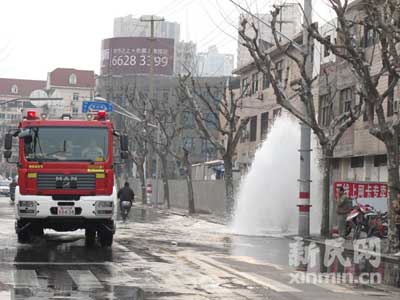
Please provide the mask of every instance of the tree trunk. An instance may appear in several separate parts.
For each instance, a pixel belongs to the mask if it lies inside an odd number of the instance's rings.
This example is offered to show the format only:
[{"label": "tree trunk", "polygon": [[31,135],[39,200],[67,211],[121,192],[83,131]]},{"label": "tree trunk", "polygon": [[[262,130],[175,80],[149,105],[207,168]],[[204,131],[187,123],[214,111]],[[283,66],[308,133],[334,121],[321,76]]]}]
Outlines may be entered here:
[{"label": "tree trunk", "polygon": [[163,190],[163,200],[167,205],[168,210],[170,207],[170,198],[169,191],[168,172],[168,164],[167,160],[165,156],[160,156],[161,164],[162,168],[162,172]]},{"label": "tree trunk", "polygon": [[232,215],[234,207],[234,193],[233,174],[233,170],[232,157],[228,155],[227,155],[225,156],[224,157],[224,175],[225,189],[226,203],[225,201],[226,213],[227,217],[233,216]]},{"label": "tree trunk", "polygon": [[399,187],[399,149],[398,144],[397,131],[394,137],[386,140],[385,143],[387,151],[387,160],[388,180],[388,184],[389,194],[387,200],[389,216],[389,227],[388,238],[389,244],[388,251],[393,252],[397,241],[396,230],[394,220],[395,214],[392,207],[392,203],[396,198],[397,190]]},{"label": "tree trunk", "polygon": [[142,203],[142,204],[146,204],[147,202],[146,185],[144,173],[144,161],[141,161],[137,166],[137,170],[139,174],[139,177],[141,185]]},{"label": "tree trunk", "polygon": [[187,150],[184,150],[184,157],[183,161],[186,171],[186,178],[188,193],[188,210],[189,214],[194,214],[195,212],[194,194],[193,190],[192,175],[192,168],[189,159],[189,154]]},{"label": "tree trunk", "polygon": [[324,146],[322,148],[323,157],[322,158],[323,161],[322,166],[323,175],[322,192],[322,211],[321,228],[320,232],[322,237],[329,237],[330,235],[329,227],[330,211],[330,196],[331,174],[331,168],[332,164],[333,150],[328,147]]}]

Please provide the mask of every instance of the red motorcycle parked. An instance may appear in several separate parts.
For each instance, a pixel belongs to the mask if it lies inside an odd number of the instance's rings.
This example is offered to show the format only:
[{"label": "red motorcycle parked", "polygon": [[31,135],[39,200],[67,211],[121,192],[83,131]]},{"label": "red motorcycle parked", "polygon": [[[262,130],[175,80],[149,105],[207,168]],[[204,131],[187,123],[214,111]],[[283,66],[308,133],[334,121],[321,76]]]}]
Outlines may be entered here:
[{"label": "red motorcycle parked", "polygon": [[377,211],[371,206],[367,204],[363,204],[357,203],[349,214],[346,219],[346,237],[353,231],[353,239],[359,239],[362,232],[364,232],[368,237],[375,236],[382,238],[387,237],[388,228],[387,219],[387,214],[383,214]]}]

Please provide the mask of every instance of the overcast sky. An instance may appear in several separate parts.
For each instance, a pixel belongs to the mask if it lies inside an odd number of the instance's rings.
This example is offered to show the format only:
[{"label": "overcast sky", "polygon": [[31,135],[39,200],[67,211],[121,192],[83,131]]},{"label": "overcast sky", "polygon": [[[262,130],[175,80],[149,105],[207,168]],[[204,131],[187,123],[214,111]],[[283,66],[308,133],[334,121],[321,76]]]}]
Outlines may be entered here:
[{"label": "overcast sky", "polygon": [[[114,18],[131,14],[136,17],[146,14],[155,14],[163,17],[167,20],[181,23],[181,40],[191,40],[197,43],[198,50],[202,51],[215,44],[221,52],[236,54],[237,42],[233,37],[237,37],[237,33],[233,25],[237,26],[239,10],[228,0],[53,0],[2,0],[2,6],[0,12],[0,77],[5,78],[40,79],[45,80],[48,72],[58,67],[67,67],[92,70],[99,73],[101,39],[112,37]],[[234,0],[246,7],[251,6],[253,12],[269,11],[266,7],[273,1],[263,0]],[[324,0],[314,0],[315,13],[314,19],[330,19],[332,14],[327,7]],[[289,0],[286,2],[298,2]]]}]

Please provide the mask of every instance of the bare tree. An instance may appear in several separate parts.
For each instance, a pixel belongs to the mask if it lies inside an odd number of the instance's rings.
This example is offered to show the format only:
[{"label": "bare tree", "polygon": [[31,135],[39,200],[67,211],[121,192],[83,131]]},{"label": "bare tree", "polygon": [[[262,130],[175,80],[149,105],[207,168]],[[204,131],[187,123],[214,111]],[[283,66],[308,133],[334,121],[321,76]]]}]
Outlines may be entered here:
[{"label": "bare tree", "polygon": [[[269,49],[265,49],[260,41],[258,30],[255,23],[249,23],[247,19],[243,19],[239,33],[243,40],[243,44],[249,51],[259,71],[263,73],[269,80],[274,91],[277,103],[279,104],[303,123],[309,126],[317,137],[322,151],[323,184],[322,205],[322,216],[321,233],[324,237],[329,235],[329,196],[331,172],[331,159],[333,156],[333,152],[340,139],[348,128],[359,118],[362,113],[362,102],[352,107],[347,111],[333,117],[329,124],[322,124],[318,118],[318,114],[314,102],[313,85],[317,78],[309,75],[309,60],[312,56],[313,39],[309,39],[309,47],[302,50],[294,46],[293,42],[282,43],[276,28],[277,20],[280,11],[280,7],[275,7],[272,13],[272,21],[271,26],[276,48]],[[277,50],[282,53],[289,63],[293,64],[299,75],[298,79],[288,83],[288,78],[281,79],[276,67],[273,55],[273,50]],[[246,32],[248,25],[255,32],[254,37],[249,37]],[[290,89],[286,89],[289,84]],[[301,101],[294,101],[297,99]]]},{"label": "bare tree", "polygon": [[[328,3],[335,13],[338,21],[338,43],[333,43],[324,38],[315,27],[309,27],[309,34],[317,40],[339,58],[351,67],[359,84],[361,95],[366,102],[370,133],[385,144],[387,152],[388,164],[388,182],[389,188],[388,207],[390,216],[389,241],[389,250],[393,250],[393,246],[396,242],[394,219],[394,215],[391,204],[395,197],[399,184],[399,132],[400,119],[398,115],[388,116],[384,108],[385,100],[392,101],[394,92],[399,80],[400,54],[399,44],[400,40],[400,6],[398,0],[375,0],[355,1],[351,3],[347,0],[343,1],[337,0],[329,0]],[[377,122],[374,122],[374,113],[377,117]],[[364,38],[356,33],[361,32]]]},{"label": "bare tree", "polygon": [[[181,77],[179,81],[180,90],[194,115],[199,132],[211,143],[221,156],[224,162],[224,175],[226,199],[226,210],[229,216],[232,212],[234,201],[233,162],[236,149],[241,136],[249,121],[249,117],[240,118],[238,111],[240,109],[242,101],[247,90],[243,90],[239,95],[236,95],[233,89],[228,87],[210,87],[209,85],[201,86],[197,80],[193,78],[189,76]],[[225,140],[220,140],[221,135]]]},{"label": "bare tree", "polygon": [[195,207],[193,186],[192,179],[192,170],[190,158],[190,151],[184,147],[176,147],[177,144],[181,144],[181,136],[184,130],[184,128],[180,117],[185,109],[185,104],[180,101],[180,96],[168,102],[163,102],[155,100],[148,100],[150,110],[149,111],[151,120],[152,120],[156,123],[158,128],[153,130],[150,134],[147,135],[148,142],[160,158],[163,174],[164,200],[167,204],[167,207],[170,208],[169,188],[168,179],[168,157],[171,156],[182,163],[186,181],[188,194],[188,210],[189,214],[195,213]]},{"label": "bare tree", "polygon": [[158,156],[161,162],[162,174],[164,202],[167,204],[167,208],[170,208],[170,199],[169,179],[168,158],[172,155],[175,159],[177,156],[173,149],[174,144],[182,130],[182,129],[178,120],[178,116],[180,112],[179,105],[176,103],[162,103],[153,100],[149,102],[151,115],[158,127],[157,129],[156,136],[152,135],[148,136],[148,141]]},{"label": "bare tree", "polygon": [[150,115],[148,112],[147,98],[145,94],[137,90],[136,85],[131,86],[127,84],[124,88],[124,97],[127,101],[129,105],[129,110],[142,121],[133,120],[130,118],[125,118],[125,122],[128,133],[130,137],[131,145],[130,150],[131,156],[136,166],[141,185],[142,201],[143,205],[147,203],[146,179],[148,174],[146,174],[147,170],[145,167],[146,161],[149,155],[149,142],[148,144],[149,136],[154,136],[154,129],[149,126],[150,119]]}]

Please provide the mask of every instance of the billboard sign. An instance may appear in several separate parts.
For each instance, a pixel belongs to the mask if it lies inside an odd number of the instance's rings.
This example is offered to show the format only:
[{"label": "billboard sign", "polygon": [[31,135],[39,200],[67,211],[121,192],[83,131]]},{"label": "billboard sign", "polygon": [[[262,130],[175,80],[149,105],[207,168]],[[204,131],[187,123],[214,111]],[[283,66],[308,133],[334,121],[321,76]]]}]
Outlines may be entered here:
[{"label": "billboard sign", "polygon": [[107,102],[97,101],[83,101],[82,104],[82,111],[83,113],[99,111],[103,111],[112,112],[113,110],[113,105]]},{"label": "billboard sign", "polygon": [[154,74],[169,75],[173,75],[174,63],[174,40],[166,38],[158,38],[151,40],[146,37],[117,37],[103,40],[102,43],[101,66],[101,75],[120,75],[143,74],[149,74],[151,71],[151,49],[153,46],[154,52]]}]

